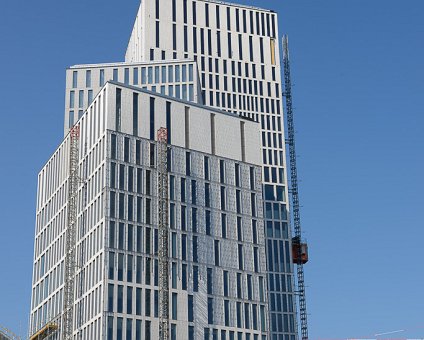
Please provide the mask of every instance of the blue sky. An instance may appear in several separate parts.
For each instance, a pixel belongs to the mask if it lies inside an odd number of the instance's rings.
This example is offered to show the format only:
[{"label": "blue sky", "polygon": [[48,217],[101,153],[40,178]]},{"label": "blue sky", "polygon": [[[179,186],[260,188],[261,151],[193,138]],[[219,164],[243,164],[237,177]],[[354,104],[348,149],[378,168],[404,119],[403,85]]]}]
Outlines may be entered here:
[{"label": "blue sky", "polygon": [[[305,267],[310,331],[311,339],[373,338],[374,334],[402,330],[385,337],[424,338],[424,279],[422,241],[424,237],[423,207],[424,175],[424,111],[423,107],[424,87],[424,2],[420,0],[397,1],[393,0],[305,0],[265,1],[253,0],[250,4],[273,9],[280,14],[280,32],[289,33],[292,64],[293,92],[296,120],[303,230],[310,247],[310,261]],[[0,153],[2,157],[0,169],[0,208],[0,324],[23,335],[27,330],[31,283],[37,173],[63,137],[65,68],[71,64],[122,61],[139,0],[117,1],[101,0],[63,2],[52,0],[38,1],[4,0],[0,6],[0,81],[1,115]]]}]

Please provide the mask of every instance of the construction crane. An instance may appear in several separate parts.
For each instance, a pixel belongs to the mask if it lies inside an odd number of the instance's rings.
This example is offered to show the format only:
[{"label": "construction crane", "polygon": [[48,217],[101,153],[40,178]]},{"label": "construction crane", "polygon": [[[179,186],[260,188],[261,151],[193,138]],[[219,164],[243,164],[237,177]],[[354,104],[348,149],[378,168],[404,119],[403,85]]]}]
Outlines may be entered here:
[{"label": "construction crane", "polygon": [[158,251],[159,273],[159,280],[158,284],[159,288],[159,340],[169,340],[169,247],[168,203],[168,174],[167,155],[168,151],[167,139],[167,129],[162,127],[157,131],[157,164],[158,186],[158,238],[159,247]]},{"label": "construction crane", "polygon": [[78,202],[78,190],[80,179],[78,172],[79,156],[79,144],[80,130],[78,124],[71,129],[70,134],[69,163],[68,196],[67,228],[66,233],[65,263],[64,302],[63,323],[62,332],[63,336],[62,339],[67,340],[72,339],[73,331],[74,298],[75,282],[76,258],[76,234]]},{"label": "construction crane", "polygon": [[292,211],[294,234],[292,241],[292,249],[293,261],[296,265],[297,269],[297,284],[302,340],[308,340],[308,332],[307,315],[303,265],[308,261],[307,244],[302,242],[301,238],[302,234],[301,230],[300,209],[298,186],[295,141],[295,135],[291,88],[291,80],[288,41],[288,36],[284,35],[282,40],[283,48],[284,77],[285,83],[283,95],[285,98],[286,107],[287,127],[288,136],[286,142],[289,148],[290,172],[290,190],[292,202]]}]

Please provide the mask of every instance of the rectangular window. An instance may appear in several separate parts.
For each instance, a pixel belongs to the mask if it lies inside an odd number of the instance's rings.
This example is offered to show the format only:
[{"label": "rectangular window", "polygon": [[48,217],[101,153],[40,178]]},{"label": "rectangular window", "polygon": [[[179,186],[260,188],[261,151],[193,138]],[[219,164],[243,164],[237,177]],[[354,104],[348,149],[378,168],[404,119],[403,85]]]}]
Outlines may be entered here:
[{"label": "rectangular window", "polygon": [[191,183],[191,195],[192,193],[191,202],[194,205],[198,204],[197,203],[197,184],[195,180],[192,180]]},{"label": "rectangular window", "polygon": [[115,127],[116,131],[120,131],[121,129],[121,96],[122,90],[118,88],[116,88],[116,103],[115,122]]},{"label": "rectangular window", "polygon": [[136,136],[138,135],[138,93],[133,93],[133,135]]},{"label": "rectangular window", "polygon": [[225,164],[224,160],[220,160],[220,183],[225,183]]},{"label": "rectangular window", "polygon": [[86,87],[89,88],[91,87],[91,70],[87,70],[86,73]]},{"label": "rectangular window", "polygon": [[155,18],[158,19],[159,19],[160,8],[159,5],[159,0],[155,0]]},{"label": "rectangular window", "polygon": [[155,35],[156,39],[155,39],[156,44],[156,48],[159,48],[160,46],[160,22],[158,21],[156,21],[156,27],[155,25],[156,30]]},{"label": "rectangular window", "polygon": [[193,236],[192,245],[193,258],[193,262],[197,263],[198,261],[198,252],[197,254],[198,248],[197,250],[198,244],[198,240],[197,236]]},{"label": "rectangular window", "polygon": [[117,312],[119,313],[123,313],[123,286],[119,285],[118,284],[117,299]]},{"label": "rectangular window", "polygon": [[113,300],[114,302],[114,285],[112,284],[108,284],[108,311],[110,312],[114,312],[113,305],[114,305]]},{"label": "rectangular window", "polygon": [[172,318],[173,320],[177,320],[177,302],[178,298],[177,293],[172,293]]},{"label": "rectangular window", "polygon": [[123,338],[123,319],[122,317],[118,317],[117,320],[117,334],[116,339],[118,340],[122,340]]},{"label": "rectangular window", "polygon": [[92,103],[93,99],[93,90],[88,90],[88,97],[87,104],[88,106]]},{"label": "rectangular window", "polygon": [[105,82],[104,75],[104,69],[100,69],[99,82],[99,86],[101,87],[103,86]]},{"label": "rectangular window", "polygon": [[198,266],[193,265],[193,290],[194,292],[198,292]]},{"label": "rectangular window", "polygon": [[85,91],[81,90],[79,92],[79,108],[81,108],[81,110],[84,106],[84,92]]},{"label": "rectangular window", "polygon": [[276,65],[275,48],[275,39],[270,39],[270,43],[271,57],[271,63],[272,65]]},{"label": "rectangular window", "polygon": [[232,40],[231,33],[228,33],[228,58],[232,58]]},{"label": "rectangular window", "polygon": [[221,196],[221,210],[226,210],[226,191],[224,186],[221,186],[220,190]]},{"label": "rectangular window", "polygon": [[68,121],[69,127],[72,127],[74,124],[74,111],[72,110],[70,111],[69,112],[69,123]]},{"label": "rectangular window", "polygon": [[146,321],[145,324],[145,336],[144,340],[151,340],[151,321]]},{"label": "rectangular window", "polygon": [[243,60],[243,46],[242,35],[240,34],[238,35],[239,47],[239,59],[242,60]]},{"label": "rectangular window", "polygon": [[129,68],[125,68],[124,71],[124,83],[128,85],[129,85]]},{"label": "rectangular window", "polygon": [[208,324],[212,324],[214,323],[213,310],[213,298],[209,297],[208,300]]},{"label": "rectangular window", "polygon": [[197,53],[197,28],[195,27],[193,27],[193,52],[196,53]]},{"label": "rectangular window", "polygon": [[192,13],[193,25],[196,25],[197,23],[197,19],[196,15],[197,15],[196,3],[197,2],[193,1],[192,6]]},{"label": "rectangular window", "polygon": [[134,68],[133,69],[133,83],[134,85],[138,85],[139,80],[138,79],[138,70],[140,70],[136,67]]},{"label": "rectangular window", "polygon": [[[145,314],[146,316],[150,316],[151,314],[151,291],[150,289],[146,289],[145,292]],[[146,325],[147,327],[147,324]]]},{"label": "rectangular window", "polygon": [[126,339],[132,339],[132,319],[127,319],[126,332]]},{"label": "rectangular window", "polygon": [[150,140],[155,140],[155,98],[151,97],[150,98]]},{"label": "rectangular window", "polygon": [[227,218],[226,214],[221,214],[221,228],[222,238],[226,238],[227,236]]},{"label": "rectangular window", "polygon": [[147,71],[146,67],[142,67],[141,70],[141,82],[142,84],[146,84],[147,82]]},{"label": "rectangular window", "polygon": [[238,257],[239,269],[242,270],[243,270],[243,247],[240,243],[238,246]]},{"label": "rectangular window", "polygon": [[220,247],[219,240],[215,240],[214,243],[215,259],[215,266],[220,266]]},{"label": "rectangular window", "polygon": [[140,288],[136,288],[136,315],[141,315],[141,309],[142,305],[141,301],[142,289]]},{"label": "rectangular window", "polygon": [[108,316],[107,321],[108,326],[107,331],[107,340],[113,340],[114,334],[113,320],[114,320],[113,316]]},{"label": "rectangular window", "polygon": [[113,81],[118,81],[118,69],[113,69]]},{"label": "rectangular window", "polygon": [[78,71],[73,71],[72,86],[72,88],[77,88],[78,86]]}]

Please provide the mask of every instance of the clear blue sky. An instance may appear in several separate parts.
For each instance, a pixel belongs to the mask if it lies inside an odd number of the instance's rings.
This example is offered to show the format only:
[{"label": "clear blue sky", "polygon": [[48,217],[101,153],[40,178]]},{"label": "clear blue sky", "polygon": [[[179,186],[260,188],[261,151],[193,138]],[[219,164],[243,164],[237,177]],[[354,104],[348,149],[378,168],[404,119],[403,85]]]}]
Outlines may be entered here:
[{"label": "clear blue sky", "polygon": [[[251,4],[273,9],[279,13],[280,32],[289,33],[292,62],[293,90],[296,118],[303,224],[304,234],[310,245],[310,260],[305,269],[311,339],[373,338],[373,334],[401,330],[390,337],[424,337],[424,272],[423,267],[424,211],[424,159],[423,155],[424,139],[424,1],[420,0],[278,0],[252,0]],[[61,140],[63,123],[65,68],[71,64],[122,61],[139,0],[116,1],[109,0],[41,1],[3,0],[0,6],[0,64],[1,134],[0,153],[2,157],[0,169],[0,323],[22,334],[26,332],[30,300],[37,173]]]}]

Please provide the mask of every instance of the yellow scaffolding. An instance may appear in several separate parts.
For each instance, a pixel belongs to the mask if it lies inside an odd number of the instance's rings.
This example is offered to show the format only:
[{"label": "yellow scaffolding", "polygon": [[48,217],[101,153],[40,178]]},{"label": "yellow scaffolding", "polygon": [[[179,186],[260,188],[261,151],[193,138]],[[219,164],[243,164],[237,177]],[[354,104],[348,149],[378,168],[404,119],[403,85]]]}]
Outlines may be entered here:
[{"label": "yellow scaffolding", "polygon": [[52,333],[58,329],[58,325],[54,323],[47,323],[46,325],[33,335],[30,338],[30,340],[40,340],[44,339]]}]

